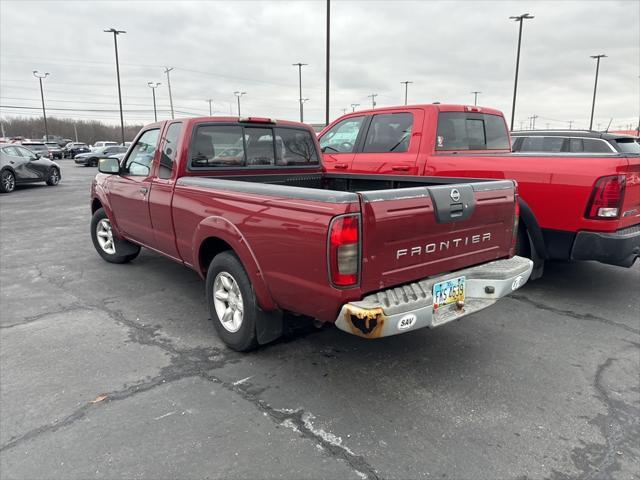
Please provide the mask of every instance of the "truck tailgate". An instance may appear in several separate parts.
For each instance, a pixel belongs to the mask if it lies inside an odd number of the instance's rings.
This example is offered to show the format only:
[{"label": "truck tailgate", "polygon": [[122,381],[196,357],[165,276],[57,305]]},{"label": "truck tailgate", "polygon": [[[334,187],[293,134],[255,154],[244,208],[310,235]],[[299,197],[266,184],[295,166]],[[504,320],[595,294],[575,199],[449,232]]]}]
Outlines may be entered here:
[{"label": "truck tailgate", "polygon": [[362,291],[370,292],[501,258],[508,257],[512,246],[516,195],[514,182],[506,180],[419,187],[394,190],[358,192],[361,202],[363,233],[362,256]]}]

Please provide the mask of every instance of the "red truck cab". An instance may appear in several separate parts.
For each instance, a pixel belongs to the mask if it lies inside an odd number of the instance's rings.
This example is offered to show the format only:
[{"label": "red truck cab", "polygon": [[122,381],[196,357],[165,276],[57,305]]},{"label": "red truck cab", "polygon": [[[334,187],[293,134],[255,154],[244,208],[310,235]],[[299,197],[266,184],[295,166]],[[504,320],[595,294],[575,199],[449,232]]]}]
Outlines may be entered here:
[{"label": "red truck cab", "polygon": [[640,155],[620,152],[601,154],[541,154],[511,153],[509,133],[502,112],[491,108],[459,105],[430,104],[385,108],[353,112],[335,120],[319,134],[326,170],[339,172],[431,176],[448,176],[516,180],[519,188],[521,216],[518,246],[518,253],[536,260],[536,276],[541,275],[545,259],[596,260],[605,263],[629,267],[640,255]]}]

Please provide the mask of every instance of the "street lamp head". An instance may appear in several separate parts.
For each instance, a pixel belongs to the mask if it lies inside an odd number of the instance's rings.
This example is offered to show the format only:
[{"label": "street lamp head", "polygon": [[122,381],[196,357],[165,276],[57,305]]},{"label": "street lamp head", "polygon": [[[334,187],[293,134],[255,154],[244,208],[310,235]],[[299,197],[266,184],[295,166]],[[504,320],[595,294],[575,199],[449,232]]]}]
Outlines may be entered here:
[{"label": "street lamp head", "polygon": [[304,66],[308,66],[308,64],[304,63],[300,63],[301,62],[297,63],[293,63],[292,66],[296,66],[300,67]]},{"label": "street lamp head", "polygon": [[592,55],[589,57],[595,59],[602,58],[607,58],[607,55],[603,54],[598,54],[600,55]]},{"label": "street lamp head", "polygon": [[46,78],[49,74],[48,72],[42,73],[41,73],[36,70],[34,70],[33,73],[34,77],[39,78]]},{"label": "street lamp head", "polygon": [[153,89],[157,88],[157,87],[162,84],[159,82],[148,82],[148,86]]},{"label": "street lamp head", "polygon": [[240,97],[246,94],[248,92],[240,91],[235,91],[234,94],[235,96]]},{"label": "street lamp head", "polygon": [[532,19],[536,17],[529,14],[530,13],[526,13],[518,16],[510,16],[509,19],[511,19],[517,22],[521,21],[524,19]]},{"label": "street lamp head", "polygon": [[116,35],[123,33],[126,33],[126,31],[121,31],[114,28],[109,28],[111,29],[107,29],[103,30],[103,32],[108,33],[112,33]]},{"label": "street lamp head", "polygon": [[304,103],[310,100],[309,98],[305,98],[301,99],[301,102]]}]

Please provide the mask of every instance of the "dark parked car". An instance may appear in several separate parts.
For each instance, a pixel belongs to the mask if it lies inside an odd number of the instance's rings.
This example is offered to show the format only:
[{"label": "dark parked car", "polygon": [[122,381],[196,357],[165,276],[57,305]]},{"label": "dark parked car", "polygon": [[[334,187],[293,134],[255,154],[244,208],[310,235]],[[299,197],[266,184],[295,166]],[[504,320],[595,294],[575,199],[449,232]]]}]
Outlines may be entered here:
[{"label": "dark parked car", "polygon": [[115,146],[109,146],[105,147],[89,152],[80,154],[75,156],[74,160],[76,164],[87,166],[97,166],[100,159],[109,157],[113,155],[124,153],[127,151],[127,147]]},{"label": "dark parked car", "polygon": [[63,151],[61,147],[55,142],[46,142],[45,144],[48,150],[48,155],[50,159],[62,159],[63,157]]},{"label": "dark parked car", "polygon": [[585,153],[602,154],[614,154],[623,153],[640,154],[640,146],[633,136],[594,131],[576,130],[535,130],[531,131],[516,131],[511,133],[513,152],[535,152],[572,153],[581,154]]},{"label": "dark parked car", "polygon": [[47,185],[54,186],[58,184],[61,178],[60,168],[58,164],[22,146],[14,144],[0,144],[0,193],[8,193],[14,190],[16,185],[25,183],[46,182]]},{"label": "dark parked car", "polygon": [[73,158],[77,155],[83,153],[90,152],[90,149],[88,145],[84,143],[74,142],[70,142],[65,146],[64,151],[63,149],[65,158]]},{"label": "dark parked car", "polygon": [[43,157],[49,157],[49,150],[45,143],[43,142],[28,141],[24,141],[20,144],[33,152],[38,154]]}]

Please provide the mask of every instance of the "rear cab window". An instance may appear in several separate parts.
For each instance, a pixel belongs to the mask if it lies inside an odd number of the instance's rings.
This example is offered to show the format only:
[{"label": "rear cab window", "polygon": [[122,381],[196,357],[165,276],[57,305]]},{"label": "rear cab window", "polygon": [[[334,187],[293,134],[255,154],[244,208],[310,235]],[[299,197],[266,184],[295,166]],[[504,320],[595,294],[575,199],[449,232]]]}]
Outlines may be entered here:
[{"label": "rear cab window", "polygon": [[413,113],[403,113],[382,114],[374,115],[369,126],[362,151],[364,153],[400,153],[405,152],[409,149],[409,145],[413,124]]},{"label": "rear cab window", "polygon": [[472,112],[440,112],[438,116],[438,125],[436,143],[436,151],[475,150],[510,150],[510,144],[508,132],[503,117],[495,115]]},{"label": "rear cab window", "polygon": [[619,152],[623,153],[640,154],[640,144],[633,138],[618,138],[612,141]]},{"label": "rear cab window", "polygon": [[285,126],[229,125],[202,124],[195,128],[189,151],[189,170],[195,170],[241,168],[273,168],[289,166],[319,166],[319,158],[314,137],[307,129]]}]

